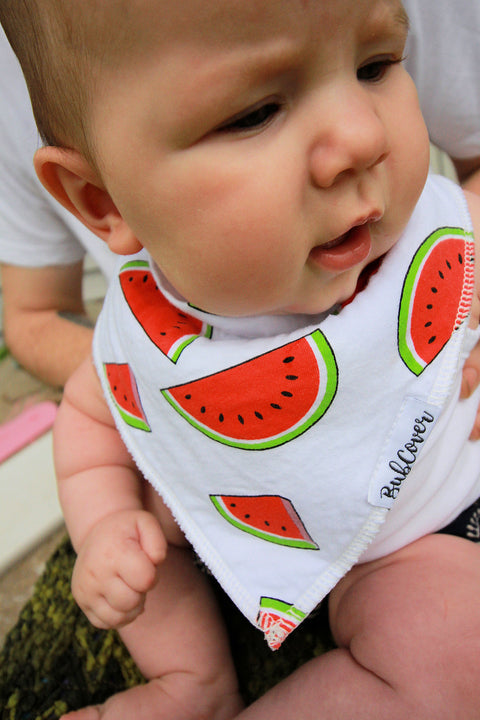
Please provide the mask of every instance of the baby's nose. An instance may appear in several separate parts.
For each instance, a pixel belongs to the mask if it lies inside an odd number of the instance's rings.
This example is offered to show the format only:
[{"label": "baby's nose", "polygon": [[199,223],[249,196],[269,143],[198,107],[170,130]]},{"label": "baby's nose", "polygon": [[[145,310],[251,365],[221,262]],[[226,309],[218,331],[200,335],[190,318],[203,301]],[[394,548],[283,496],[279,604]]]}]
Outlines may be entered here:
[{"label": "baby's nose", "polygon": [[334,108],[325,109],[326,117],[319,120],[318,136],[312,146],[310,158],[310,170],[312,182],[319,187],[329,187],[335,183],[339,177],[345,174],[360,173],[379,164],[385,159],[389,152],[387,130],[369,94],[360,88],[356,92],[339,99]]}]

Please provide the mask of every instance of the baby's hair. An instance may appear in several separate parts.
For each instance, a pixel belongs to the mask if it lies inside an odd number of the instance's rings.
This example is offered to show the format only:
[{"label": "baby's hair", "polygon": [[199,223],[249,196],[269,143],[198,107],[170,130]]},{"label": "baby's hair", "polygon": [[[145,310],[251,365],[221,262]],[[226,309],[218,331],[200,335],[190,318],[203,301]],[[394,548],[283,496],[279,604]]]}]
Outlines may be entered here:
[{"label": "baby's hair", "polygon": [[129,0],[31,0],[0,0],[0,21],[22,68],[27,84],[37,126],[43,142],[48,145],[79,149],[93,164],[95,152],[90,125],[90,114],[99,71],[103,63],[112,64],[128,43],[128,19],[132,4]]}]

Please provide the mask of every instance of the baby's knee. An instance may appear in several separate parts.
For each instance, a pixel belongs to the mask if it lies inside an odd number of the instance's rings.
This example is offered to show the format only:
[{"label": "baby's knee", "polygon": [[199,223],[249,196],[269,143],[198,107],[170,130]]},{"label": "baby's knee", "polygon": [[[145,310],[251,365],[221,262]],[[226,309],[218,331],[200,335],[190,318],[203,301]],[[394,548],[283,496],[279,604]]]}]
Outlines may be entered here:
[{"label": "baby's knee", "polygon": [[480,717],[478,690],[480,686],[480,669],[478,659],[480,655],[480,640],[466,630],[455,638],[447,633],[445,637],[439,636],[437,644],[425,651],[419,660],[423,667],[412,667],[409,685],[404,686],[403,691],[412,706],[417,705],[419,712],[418,719],[452,720],[457,717],[466,720],[474,720]]}]

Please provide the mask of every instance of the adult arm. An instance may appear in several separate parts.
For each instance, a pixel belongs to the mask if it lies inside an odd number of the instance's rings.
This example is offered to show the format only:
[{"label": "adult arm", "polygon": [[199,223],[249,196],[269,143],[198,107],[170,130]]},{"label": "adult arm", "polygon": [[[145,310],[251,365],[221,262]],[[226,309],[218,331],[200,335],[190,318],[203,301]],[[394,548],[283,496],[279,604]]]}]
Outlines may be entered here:
[{"label": "adult arm", "polygon": [[82,297],[83,262],[71,264],[36,268],[1,264],[1,273],[3,296],[4,332],[7,345],[14,356],[27,370],[44,381],[55,386],[63,386],[68,378],[90,351],[93,324],[86,315]]}]

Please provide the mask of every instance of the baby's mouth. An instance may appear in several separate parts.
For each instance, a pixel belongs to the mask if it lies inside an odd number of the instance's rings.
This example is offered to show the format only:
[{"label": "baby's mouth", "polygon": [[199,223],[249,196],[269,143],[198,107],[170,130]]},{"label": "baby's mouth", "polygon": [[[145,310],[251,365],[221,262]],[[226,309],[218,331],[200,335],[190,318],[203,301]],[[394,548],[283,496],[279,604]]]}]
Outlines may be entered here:
[{"label": "baby's mouth", "polygon": [[342,243],[347,239],[348,235],[352,232],[353,228],[352,229],[335,239],[321,245],[322,250],[327,250],[336,247]]},{"label": "baby's mouth", "polygon": [[310,251],[309,258],[313,263],[324,270],[332,272],[342,272],[350,269],[365,260],[370,253],[372,245],[371,233],[368,222],[353,227],[345,233],[336,238],[321,245],[315,247]]}]

